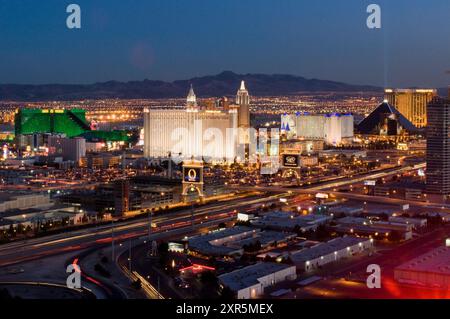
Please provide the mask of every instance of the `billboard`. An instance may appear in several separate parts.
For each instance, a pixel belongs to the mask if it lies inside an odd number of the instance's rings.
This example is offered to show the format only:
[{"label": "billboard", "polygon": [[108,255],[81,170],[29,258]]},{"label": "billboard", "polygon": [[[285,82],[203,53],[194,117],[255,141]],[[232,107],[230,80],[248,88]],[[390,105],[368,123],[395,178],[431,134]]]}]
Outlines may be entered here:
[{"label": "billboard", "polygon": [[184,167],[183,170],[184,181],[187,182],[192,182],[196,183],[197,182],[201,182],[201,174],[202,169],[199,167]]},{"label": "billboard", "polygon": [[296,154],[283,154],[282,157],[282,166],[292,168],[299,168],[300,166],[300,155]]}]

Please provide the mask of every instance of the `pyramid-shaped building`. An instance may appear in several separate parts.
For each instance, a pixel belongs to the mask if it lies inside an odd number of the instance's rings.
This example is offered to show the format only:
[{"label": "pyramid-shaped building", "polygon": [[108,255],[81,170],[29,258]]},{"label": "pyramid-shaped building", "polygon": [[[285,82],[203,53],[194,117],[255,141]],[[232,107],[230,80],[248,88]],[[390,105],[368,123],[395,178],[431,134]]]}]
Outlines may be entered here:
[{"label": "pyramid-shaped building", "polygon": [[357,128],[360,133],[370,135],[377,135],[394,136],[399,135],[406,131],[407,133],[412,134],[419,132],[419,129],[417,128],[404,116],[394,107],[385,101],[377,107],[369,116],[359,123]]}]

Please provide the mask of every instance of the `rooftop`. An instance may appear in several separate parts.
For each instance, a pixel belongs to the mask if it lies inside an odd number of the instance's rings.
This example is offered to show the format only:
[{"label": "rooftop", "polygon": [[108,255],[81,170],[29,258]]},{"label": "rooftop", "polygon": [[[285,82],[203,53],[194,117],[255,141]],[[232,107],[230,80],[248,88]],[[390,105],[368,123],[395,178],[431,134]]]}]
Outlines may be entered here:
[{"label": "rooftop", "polygon": [[48,196],[48,195],[41,193],[33,193],[22,191],[12,191],[10,192],[0,192],[0,203],[8,201],[15,200],[22,197],[22,198],[38,196]]},{"label": "rooftop", "polygon": [[331,216],[319,215],[297,215],[293,213],[279,212],[272,212],[262,216],[261,218],[253,220],[252,224],[256,226],[264,226],[280,228],[288,229],[292,229],[296,226],[303,227],[311,227],[324,222],[331,219]]},{"label": "rooftop", "polygon": [[263,262],[240,269],[234,271],[223,275],[219,276],[219,280],[233,291],[237,291],[259,284],[259,278],[293,267],[288,265],[276,263],[267,263]]},{"label": "rooftop", "polygon": [[396,269],[401,270],[405,270],[421,272],[436,273],[441,274],[450,275],[450,247],[441,247],[431,251],[397,267]]},{"label": "rooftop", "polygon": [[287,240],[291,238],[295,238],[297,234],[291,233],[285,233],[273,231],[263,231],[255,234],[254,236],[240,240],[235,241],[228,245],[230,247],[237,247],[241,248],[245,245],[255,244],[257,241],[261,243],[262,246],[266,246],[276,242],[282,242]]},{"label": "rooftop", "polygon": [[234,253],[239,251],[241,248],[237,248],[225,246],[223,242],[219,244],[215,245],[213,241],[218,241],[222,239],[229,238],[231,241],[235,235],[237,241],[240,236],[245,236],[248,234],[259,232],[259,230],[241,226],[236,227],[230,228],[209,233],[205,235],[201,235],[190,238],[188,242],[191,249],[197,250],[204,254],[219,255],[225,255]]},{"label": "rooftop", "polygon": [[358,244],[369,241],[369,239],[364,238],[360,238],[349,236],[344,237],[336,238],[328,242],[318,244],[310,248],[304,249],[292,254],[291,258],[294,262],[294,263],[310,261],[311,260],[334,253],[334,252],[339,251]]}]

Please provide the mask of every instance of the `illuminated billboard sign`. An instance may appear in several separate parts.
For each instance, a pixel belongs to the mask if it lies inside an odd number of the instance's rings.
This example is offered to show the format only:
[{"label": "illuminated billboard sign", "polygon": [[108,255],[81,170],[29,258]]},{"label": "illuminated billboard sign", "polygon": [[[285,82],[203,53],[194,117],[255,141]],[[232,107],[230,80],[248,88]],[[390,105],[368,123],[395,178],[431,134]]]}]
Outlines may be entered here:
[{"label": "illuminated billboard sign", "polygon": [[191,167],[193,168],[187,167],[185,167],[184,170],[184,181],[187,182],[201,182],[201,168]]},{"label": "illuminated billboard sign", "polygon": [[300,156],[297,154],[283,154],[282,157],[282,165],[285,167],[289,167],[296,168],[300,167]]}]

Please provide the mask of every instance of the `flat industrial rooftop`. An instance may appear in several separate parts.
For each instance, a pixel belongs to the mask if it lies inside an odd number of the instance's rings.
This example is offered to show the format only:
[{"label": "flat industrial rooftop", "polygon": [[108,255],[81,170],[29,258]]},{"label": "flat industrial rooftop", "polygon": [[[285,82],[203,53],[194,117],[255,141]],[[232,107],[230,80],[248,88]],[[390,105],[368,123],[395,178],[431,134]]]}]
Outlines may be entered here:
[{"label": "flat industrial rooftop", "polygon": [[441,274],[450,275],[450,247],[441,247],[431,251],[397,267],[396,270],[414,271],[418,272],[437,273]]}]

